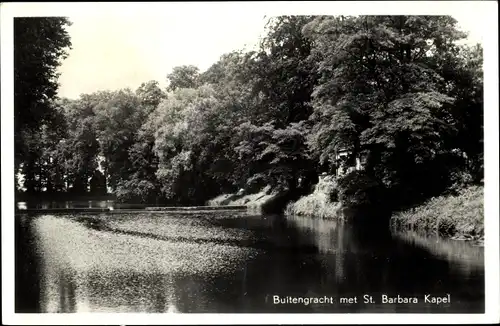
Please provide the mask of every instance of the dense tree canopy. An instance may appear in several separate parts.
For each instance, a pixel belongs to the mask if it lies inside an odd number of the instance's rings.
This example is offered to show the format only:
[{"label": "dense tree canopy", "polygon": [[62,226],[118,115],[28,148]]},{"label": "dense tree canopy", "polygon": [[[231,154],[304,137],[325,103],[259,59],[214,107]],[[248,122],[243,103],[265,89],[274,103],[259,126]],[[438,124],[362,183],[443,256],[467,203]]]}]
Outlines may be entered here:
[{"label": "dense tree canopy", "polygon": [[41,149],[33,142],[35,134],[42,133],[42,126],[47,124],[56,129],[60,116],[55,108],[53,101],[56,97],[58,86],[57,79],[58,75],[57,69],[61,62],[67,55],[71,45],[70,38],[65,28],[71,24],[66,18],[42,17],[22,17],[14,19],[14,103],[15,165],[16,173],[22,165],[28,181],[27,185],[30,191],[35,191],[33,181],[35,177],[32,171],[36,171]]},{"label": "dense tree canopy", "polygon": [[169,83],[168,88],[169,91],[174,91],[180,88],[196,88],[199,84],[199,68],[195,66],[191,65],[185,65],[183,66],[174,67],[171,73],[167,75],[167,79]]},{"label": "dense tree canopy", "polygon": [[[462,149],[456,142],[458,116],[465,112],[458,113],[456,90],[464,77],[481,89],[480,78],[469,76],[451,77],[450,64],[455,74],[461,74],[460,53],[467,50],[459,47],[455,42],[466,36],[455,28],[456,21],[452,17],[434,16],[365,16],[361,17],[318,17],[304,28],[304,32],[315,42],[313,52],[321,77],[313,92],[314,128],[310,136],[312,149],[322,160],[335,164],[336,152],[341,149],[347,149],[352,158],[362,155],[366,158],[366,170],[377,180],[393,191],[391,195],[405,202],[440,192],[450,183],[446,172],[451,154],[460,154],[452,149]],[[478,109],[470,101],[465,109],[471,114],[479,114]],[[468,100],[477,99],[477,91],[468,90]],[[471,124],[480,124],[479,119]],[[462,132],[468,127],[461,126]]]},{"label": "dense tree canopy", "polygon": [[[25,186],[37,191],[103,193],[103,184],[121,200],[177,204],[200,204],[221,193],[260,189],[267,185],[291,194],[307,192],[321,172],[335,173],[340,164],[354,165],[357,159],[362,161],[364,171],[349,175],[340,185],[339,198],[349,204],[366,206],[372,200],[380,206],[389,199],[395,208],[427,198],[454,187],[481,180],[483,171],[483,144],[482,48],[458,45],[464,34],[456,28],[456,20],[446,16],[280,16],[270,20],[260,49],[249,52],[236,51],[222,55],[219,60],[204,72],[191,65],[176,67],[167,75],[167,88],[162,90],[157,81],[144,82],[135,92],[129,89],[81,95],[79,99],[52,101],[49,109],[35,113],[49,112],[54,124],[42,123],[34,129],[21,128],[25,167]],[[22,109],[22,125],[30,126],[31,121],[45,121],[28,109]],[[25,89],[31,80],[23,77],[19,89]],[[44,100],[30,100],[34,108]],[[347,154],[347,160],[341,161],[339,153]],[[55,42],[57,50],[67,43]]]}]

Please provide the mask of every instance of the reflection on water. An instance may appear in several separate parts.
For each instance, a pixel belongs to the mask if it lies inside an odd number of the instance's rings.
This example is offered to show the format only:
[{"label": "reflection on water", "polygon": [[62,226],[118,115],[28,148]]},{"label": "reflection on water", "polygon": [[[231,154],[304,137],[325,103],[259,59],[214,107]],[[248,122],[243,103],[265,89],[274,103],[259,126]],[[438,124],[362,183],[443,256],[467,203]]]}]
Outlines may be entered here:
[{"label": "reflection on water", "polygon": [[19,210],[34,209],[41,209],[64,208],[107,208],[116,206],[115,201],[111,200],[79,200],[75,201],[41,201],[19,202],[16,203]]},{"label": "reflection on water", "polygon": [[[459,242],[423,238],[413,234],[361,233],[350,227],[332,221],[303,217],[249,216],[218,212],[209,214],[187,215],[168,215],[164,213],[116,214],[102,214],[92,217],[101,227],[88,228],[92,224],[78,216],[16,216],[17,264],[16,269],[16,311],[21,312],[221,312],[431,312],[484,312],[484,272],[483,249]],[[332,297],[335,304],[274,304],[274,296],[314,297]],[[381,295],[419,297],[419,304],[390,304],[381,302]],[[438,305],[423,302],[425,294],[442,295],[451,295],[451,303]],[[357,303],[349,304],[339,302],[342,297],[357,298]],[[363,303],[363,294],[373,295],[374,303]]]},{"label": "reflection on water", "polygon": [[58,201],[50,201],[42,200],[40,201],[31,201],[27,202],[23,201],[16,202],[17,209],[21,210],[32,209],[56,209],[63,208],[67,209],[74,208],[125,208],[123,209],[132,208],[143,208],[147,205],[139,204],[119,203],[113,200],[80,200]]},{"label": "reflection on water", "polygon": [[413,246],[421,247],[426,249],[434,256],[452,263],[456,268],[457,272],[461,272],[468,275],[474,271],[480,271],[484,269],[484,249],[482,246],[475,243],[470,243],[466,241],[461,241],[445,239],[435,236],[431,236],[425,237],[415,232],[395,232],[395,237],[404,241]]}]

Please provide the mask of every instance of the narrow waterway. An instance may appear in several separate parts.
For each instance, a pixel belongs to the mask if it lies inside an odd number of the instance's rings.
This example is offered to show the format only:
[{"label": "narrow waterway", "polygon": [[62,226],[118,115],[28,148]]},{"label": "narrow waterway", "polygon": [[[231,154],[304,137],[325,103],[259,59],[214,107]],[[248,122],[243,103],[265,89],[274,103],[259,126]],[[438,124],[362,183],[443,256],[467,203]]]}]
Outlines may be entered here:
[{"label": "narrow waterway", "polygon": [[484,309],[484,249],[463,242],[424,237],[414,234],[360,233],[349,227],[332,221],[303,217],[257,216],[227,212],[176,214],[144,212],[138,213],[76,214],[70,215],[21,214],[16,216],[16,312],[210,312],[225,313],[248,312],[339,312],[483,313]]}]

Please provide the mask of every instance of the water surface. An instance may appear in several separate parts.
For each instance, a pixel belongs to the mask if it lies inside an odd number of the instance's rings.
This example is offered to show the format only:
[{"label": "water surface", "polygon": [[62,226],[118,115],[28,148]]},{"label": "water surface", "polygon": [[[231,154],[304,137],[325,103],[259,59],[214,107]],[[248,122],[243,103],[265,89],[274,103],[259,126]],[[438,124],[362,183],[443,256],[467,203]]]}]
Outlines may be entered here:
[{"label": "water surface", "polygon": [[[198,214],[174,214],[146,212],[61,215],[16,215],[16,312],[146,312],[153,313],[176,312],[184,313],[195,312],[227,313],[246,312],[273,312],[286,313],[322,312],[343,313],[347,312],[484,313],[484,249],[463,242],[424,237],[409,233],[359,232],[348,226],[321,219],[302,217],[258,216],[221,212]],[[323,304],[276,303],[278,298],[292,302],[293,298],[327,298],[331,301]],[[417,298],[419,303],[382,303],[382,295]],[[441,297],[449,295],[451,302],[439,304],[426,303],[423,297],[428,294]],[[371,303],[363,303],[364,295],[373,297]]]}]

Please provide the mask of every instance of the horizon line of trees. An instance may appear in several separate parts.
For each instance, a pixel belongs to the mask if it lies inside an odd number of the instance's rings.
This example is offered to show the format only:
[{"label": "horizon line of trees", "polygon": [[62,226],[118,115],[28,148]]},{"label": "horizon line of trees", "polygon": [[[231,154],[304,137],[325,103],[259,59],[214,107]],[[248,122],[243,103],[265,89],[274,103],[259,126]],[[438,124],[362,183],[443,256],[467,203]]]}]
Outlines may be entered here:
[{"label": "horizon line of trees", "polygon": [[[479,182],[483,179],[483,94],[482,47],[458,44],[466,35],[456,28],[456,20],[448,16],[282,16],[271,18],[259,50],[247,52],[237,51],[225,54],[204,73],[192,65],[176,67],[167,75],[168,87],[162,90],[157,81],[146,81],[136,90],[101,91],[82,95],[76,100],[56,99],[57,80],[55,69],[72,44],[64,28],[70,21],[59,18],[25,18],[15,21],[15,81],[16,174],[22,173],[27,194],[71,192],[75,194],[106,193],[107,188],[121,200],[131,202],[161,202],[183,205],[198,205],[217,195],[239,190],[254,191],[267,186],[294,194],[303,194],[310,190],[320,172],[332,173],[338,166],[338,150],[348,150],[347,161],[353,165],[357,157],[364,157],[364,168],[346,176],[339,194],[341,200],[358,204],[367,201],[391,202],[394,208],[412,204],[451,189]],[[45,33],[53,40],[45,44],[38,36]]]}]

